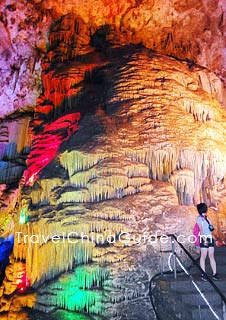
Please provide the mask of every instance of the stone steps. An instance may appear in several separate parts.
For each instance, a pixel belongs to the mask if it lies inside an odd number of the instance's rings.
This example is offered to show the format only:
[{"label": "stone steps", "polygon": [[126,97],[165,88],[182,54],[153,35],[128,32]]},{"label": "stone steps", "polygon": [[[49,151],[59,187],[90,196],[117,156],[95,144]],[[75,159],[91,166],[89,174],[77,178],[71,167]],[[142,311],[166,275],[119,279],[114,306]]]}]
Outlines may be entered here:
[{"label": "stone steps", "polygon": [[[191,319],[201,320],[203,319],[212,320],[216,320],[216,318],[211,312],[208,307],[203,307],[203,306],[197,309],[194,309],[192,310]],[[215,306],[214,310],[219,318],[222,320],[223,318],[222,310],[222,306],[220,304],[219,306]]]},{"label": "stone steps", "polygon": [[[217,318],[212,313],[210,309],[206,304],[204,300],[189,277],[184,273],[178,273],[176,280],[173,274],[165,274],[155,278],[153,285],[153,298],[155,306],[159,314],[161,320],[169,319],[172,320],[177,319],[190,320],[216,320]],[[214,289],[209,282],[205,282],[201,280],[201,271],[195,266],[190,269],[193,280],[207,300],[218,317],[218,319],[223,320],[223,313],[222,300],[218,293]],[[221,279],[220,281],[214,281],[215,284],[222,292],[226,297],[226,247],[222,248],[216,248],[216,252],[215,256],[217,264],[217,271],[220,275]],[[207,259],[206,263],[207,267],[206,270],[207,274],[211,277],[212,272]]]}]

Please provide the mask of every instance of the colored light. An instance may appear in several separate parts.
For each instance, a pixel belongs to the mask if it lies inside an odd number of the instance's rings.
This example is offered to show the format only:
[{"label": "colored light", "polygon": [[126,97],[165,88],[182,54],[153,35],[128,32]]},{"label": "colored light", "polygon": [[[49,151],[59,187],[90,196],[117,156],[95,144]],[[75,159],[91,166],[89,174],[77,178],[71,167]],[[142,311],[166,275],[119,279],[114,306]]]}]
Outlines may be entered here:
[{"label": "colored light", "polygon": [[23,293],[30,287],[30,281],[27,277],[25,270],[22,274],[22,277],[20,273],[19,275],[19,279],[18,281],[17,288],[18,292]]},{"label": "colored light", "polygon": [[78,128],[78,123],[80,118],[80,114],[78,111],[77,113],[69,114],[63,116],[59,118],[50,124],[45,124],[43,132],[36,136],[33,143],[32,148],[27,160],[28,169],[25,170],[22,180],[24,180],[25,186],[29,186],[33,184],[38,178],[39,172],[50,163],[56,155],[59,148],[63,141],[67,141],[73,132],[75,132]]},{"label": "colored light", "polygon": [[19,219],[19,223],[21,224],[25,224],[28,220],[28,215],[27,217],[26,212],[24,208],[22,208],[21,213]]}]

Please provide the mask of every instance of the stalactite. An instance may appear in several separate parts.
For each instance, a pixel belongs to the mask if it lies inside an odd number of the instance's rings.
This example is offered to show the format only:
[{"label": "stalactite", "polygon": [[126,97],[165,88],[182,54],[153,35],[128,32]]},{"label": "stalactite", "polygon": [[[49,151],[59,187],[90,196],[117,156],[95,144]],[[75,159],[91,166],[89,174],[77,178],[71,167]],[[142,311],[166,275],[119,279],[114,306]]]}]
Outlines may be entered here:
[{"label": "stalactite", "polygon": [[[224,162],[221,153],[213,155],[206,152],[198,152],[193,153],[189,150],[180,150],[179,147],[161,148],[153,147],[148,150],[143,150],[142,153],[137,154],[137,151],[126,151],[126,155],[130,157],[132,161],[145,161],[147,165],[137,162],[143,166],[139,169],[132,170],[135,166],[131,163],[131,168],[127,163],[121,172],[126,170],[127,174],[133,178],[129,178],[125,175],[114,174],[114,167],[106,163],[107,167],[103,166],[101,170],[97,167],[98,160],[101,156],[96,156],[96,162],[93,156],[90,161],[85,157],[80,158],[79,165],[75,168],[70,169],[72,173],[77,170],[86,169],[72,175],[71,182],[74,182],[76,186],[83,185],[84,188],[73,192],[63,192],[57,203],[70,202],[98,202],[108,199],[120,197],[138,192],[140,187],[151,189],[146,186],[151,183],[149,178],[142,178],[143,175],[146,175],[149,167],[151,178],[159,180],[169,180],[172,173],[176,168],[187,168],[194,171],[194,179],[197,193],[206,174],[211,158],[212,175],[220,177],[224,174]],[[111,175],[106,177],[106,173],[111,171]],[[201,173],[199,168],[203,168]],[[197,164],[204,163],[201,166]],[[73,181],[74,176],[77,178]]]},{"label": "stalactite", "polygon": [[112,220],[127,221],[132,220],[135,218],[130,214],[128,214],[121,210],[117,208],[111,207],[106,205],[103,210],[95,210],[95,209],[87,213],[87,216],[106,220]]},{"label": "stalactite", "polygon": [[93,256],[93,250],[94,244],[90,242],[81,241],[71,238],[69,244],[67,240],[56,243],[49,242],[42,246],[38,243],[32,243],[28,242],[27,248],[26,263],[26,268],[28,277],[33,285],[36,286],[45,281],[51,279],[55,276],[63,272],[71,270],[75,264],[85,264],[91,261]]},{"label": "stalactite", "polygon": [[[106,179],[100,178],[92,180],[92,181],[87,183],[86,188],[81,189],[73,191],[66,191],[62,193],[60,198],[57,201],[57,203],[74,202],[97,202],[102,201],[107,199],[118,198],[123,196],[123,190],[128,190],[128,192],[135,193],[132,191],[136,189],[128,189],[127,186],[128,182],[128,178],[125,176],[121,177],[113,176]],[[137,187],[140,187],[141,180],[137,179]],[[146,180],[141,182],[148,182]],[[132,181],[135,183],[135,180]]]},{"label": "stalactite", "polygon": [[186,98],[181,101],[183,107],[185,107],[185,110],[190,113],[194,115],[195,120],[203,122],[205,122],[211,119],[215,119],[215,116],[210,104],[208,104],[204,102],[203,103],[195,101],[191,99]]},{"label": "stalactite", "polygon": [[184,170],[180,170],[174,171],[170,178],[170,180],[172,184],[177,192],[180,203],[185,204],[191,205],[193,203],[193,199],[195,191],[195,184],[194,173],[192,170],[186,169],[182,169]]},{"label": "stalactite", "polygon": [[86,170],[90,168],[99,162],[100,160],[110,156],[109,154],[105,155],[106,154],[86,154],[78,151],[74,151],[68,152],[67,151],[62,154],[61,153],[60,160],[61,164],[64,168],[68,170],[70,178],[74,173],[75,173],[82,170]]},{"label": "stalactite", "polygon": [[[91,237],[91,230],[95,227],[90,223],[78,223],[73,227],[74,220],[77,220],[72,216],[70,218],[71,224],[68,217],[65,221],[61,221],[54,223],[48,223],[43,219],[38,222],[28,223],[25,225],[16,224],[15,229],[15,234],[14,257],[20,260],[26,259],[26,268],[28,276],[32,284],[37,284],[53,277],[64,271],[71,270],[75,264],[85,264],[92,260],[93,250],[95,243],[92,239],[82,238],[82,235],[87,235]],[[105,225],[99,226],[100,230],[106,228],[107,224]],[[112,225],[113,229],[117,230],[123,227],[118,227]],[[55,235],[57,238],[53,240]]]},{"label": "stalactite", "polygon": [[[26,260],[26,265],[27,275],[34,287],[38,286],[45,281],[51,279],[62,272],[71,270],[75,265],[86,264],[93,260],[101,263],[121,261],[126,254],[122,253],[118,256],[117,249],[112,256],[111,250],[104,250],[96,248],[100,244],[117,239],[117,235],[121,232],[125,231],[125,225],[123,221],[133,220],[135,218],[121,210],[108,206],[101,211],[98,210],[94,211],[87,210],[85,215],[81,213],[69,216],[65,216],[57,221],[55,217],[49,218],[44,218],[42,210],[39,210],[39,214],[42,218],[37,221],[29,222],[25,225],[16,224],[15,229],[16,239],[15,237],[14,256],[16,260]],[[106,276],[101,274],[102,270],[92,271],[91,277],[86,276],[87,282],[86,286],[94,280],[97,286]],[[106,218],[101,221],[90,220],[90,216],[98,218]],[[52,243],[52,239],[57,234],[57,241]],[[78,207],[79,212],[85,208],[83,207]],[[67,237],[70,233],[70,241],[68,242]],[[18,241],[18,232],[20,235],[20,241]],[[61,216],[64,212],[61,208],[62,213],[58,212]],[[67,206],[64,210],[68,210]],[[27,236],[26,240],[23,236]]]},{"label": "stalactite", "polygon": [[84,289],[89,289],[93,287],[101,287],[104,281],[108,278],[109,274],[109,272],[106,267],[101,267],[97,265],[93,264],[95,265],[90,265],[80,266],[76,267],[75,272],[75,274],[76,282],[79,288]]},{"label": "stalactite", "polygon": [[94,168],[90,168],[92,169],[81,171],[76,173],[71,176],[70,177],[70,183],[75,186],[78,187],[85,187],[87,185],[88,181],[97,177],[97,170]]},{"label": "stalactite", "polygon": [[132,164],[128,165],[127,169],[127,173],[126,173],[129,178],[136,177],[144,177],[149,178],[149,171],[148,166],[141,163],[135,163],[137,164]]},{"label": "stalactite", "polygon": [[33,204],[37,204],[40,203],[41,199],[42,192],[41,188],[37,188],[37,186],[34,190],[33,188],[31,194],[31,199]]},{"label": "stalactite", "polygon": [[40,188],[38,194],[35,198],[36,198],[36,202],[34,201],[33,192],[34,189],[34,192],[37,192],[33,187],[31,195],[32,196],[32,200],[33,204],[45,201],[50,202],[51,200],[51,193],[54,188],[58,186],[63,184],[63,181],[60,179],[56,178],[54,179],[40,179],[39,182]]},{"label": "stalactite", "polygon": [[224,106],[226,105],[225,94],[225,89],[223,83],[214,73],[208,72],[204,69],[202,69],[197,72],[198,77],[198,81],[201,88],[213,96]]},{"label": "stalactite", "polygon": [[139,163],[146,163],[147,156],[148,150],[149,149],[133,150],[129,150],[129,149],[125,151],[125,155],[129,157],[133,161],[137,161]]},{"label": "stalactite", "polygon": [[128,186],[128,187],[123,189],[123,190],[120,194],[120,196],[132,195],[135,194],[140,191],[140,188],[138,187],[136,188],[132,186]]},{"label": "stalactite", "polygon": [[[124,252],[121,248],[120,252],[115,244],[114,247],[112,243],[111,249],[107,248],[95,247],[93,251],[93,262],[95,262],[99,264],[108,263],[116,263],[122,261],[127,257],[127,252]],[[119,245],[120,247],[120,243],[118,243]]]},{"label": "stalactite", "polygon": [[1,144],[0,149],[0,157],[4,156],[4,158],[10,159],[14,159],[18,157],[18,153],[19,154],[29,148],[31,143],[29,134],[28,133],[29,117],[25,117],[27,118],[18,119],[15,121],[6,121],[1,125],[0,130],[1,137],[0,140]]},{"label": "stalactite", "polygon": [[103,200],[114,198],[114,196],[117,197],[116,192],[118,191],[114,187],[107,185],[105,185],[105,180],[103,179],[98,179],[94,181],[91,181],[93,182],[87,184],[90,194],[90,201],[93,202],[99,202]]},{"label": "stalactite", "polygon": [[90,223],[90,227],[91,226],[89,231],[93,232],[104,233],[107,235],[110,234],[115,235],[124,230],[125,226],[123,223],[116,222],[107,220],[109,221],[103,220],[105,221],[94,221]]},{"label": "stalactite", "polygon": [[49,294],[45,293],[44,295],[38,295],[37,300],[37,304],[41,304],[45,306],[48,311],[48,308],[53,306],[58,307],[61,309],[83,312],[101,314],[103,313],[104,306],[103,301],[102,292],[97,290],[84,290],[80,289],[75,285],[67,280],[64,284],[63,282],[57,284],[56,288],[49,290]]},{"label": "stalactite", "polygon": [[78,202],[80,203],[87,202],[91,201],[91,197],[90,192],[86,189],[78,189],[80,190],[71,191],[67,191],[61,194],[61,196],[57,201],[58,204],[63,203]]},{"label": "stalactite", "polygon": [[[150,147],[149,151],[143,150],[143,157],[138,156],[136,151],[126,151],[126,155],[130,157],[134,161],[138,161],[142,159],[149,166],[151,179],[160,180],[168,180],[172,178],[172,182],[176,189],[180,193],[183,188],[182,184],[186,185],[184,192],[187,192],[191,199],[195,192],[197,198],[200,192],[202,183],[209,173],[211,175],[213,180],[215,183],[224,176],[226,171],[225,155],[224,149],[218,150],[212,150],[200,151],[196,150],[192,151],[186,148],[182,149],[178,146],[176,146],[169,148]],[[182,176],[175,177],[171,174],[178,168],[187,169],[194,173],[194,178]],[[134,187],[139,187],[140,184],[145,186],[145,180],[134,178],[134,180],[141,181]],[[178,185],[177,179],[185,179],[183,183]],[[130,178],[127,183],[130,184]],[[146,179],[146,184],[149,182]]]}]

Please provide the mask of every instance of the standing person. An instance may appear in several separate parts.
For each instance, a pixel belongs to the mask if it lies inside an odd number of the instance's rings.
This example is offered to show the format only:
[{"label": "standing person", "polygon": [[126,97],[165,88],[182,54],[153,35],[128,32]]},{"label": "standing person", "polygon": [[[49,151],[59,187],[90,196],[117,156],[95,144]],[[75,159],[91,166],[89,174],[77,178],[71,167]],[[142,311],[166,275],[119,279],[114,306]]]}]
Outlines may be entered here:
[{"label": "standing person", "polygon": [[[212,232],[214,229],[207,218],[207,211],[208,209],[206,204],[205,203],[201,203],[197,205],[197,208],[199,215],[196,222],[199,226],[200,232],[200,247],[201,251],[200,262],[200,266],[205,273],[205,264],[206,258],[208,253],[209,258],[211,267],[212,268],[213,276],[212,275],[213,280],[220,280],[219,276],[216,272],[216,263],[214,255],[214,241],[213,237]],[[202,274],[202,280],[206,281],[207,280],[204,274]]]}]

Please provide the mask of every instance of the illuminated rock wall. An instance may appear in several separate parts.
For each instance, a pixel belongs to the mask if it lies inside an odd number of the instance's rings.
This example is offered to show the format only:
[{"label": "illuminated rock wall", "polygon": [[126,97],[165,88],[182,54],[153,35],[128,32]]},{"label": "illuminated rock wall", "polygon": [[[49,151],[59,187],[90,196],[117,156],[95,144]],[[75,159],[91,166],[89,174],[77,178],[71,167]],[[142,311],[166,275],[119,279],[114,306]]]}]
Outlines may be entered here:
[{"label": "illuminated rock wall", "polygon": [[[138,32],[138,23],[133,23],[136,16],[145,18],[145,3],[129,10],[131,4],[115,5],[116,13],[107,15],[111,4],[107,4],[102,18],[94,17],[96,24],[88,23],[89,14],[81,4],[80,10],[70,2],[51,9],[51,2],[40,3],[31,10],[48,11],[48,15],[37,16],[38,26],[44,21],[45,28],[51,19],[55,21],[50,30],[46,47],[39,45],[41,62],[37,71],[41,78],[42,88],[36,86],[33,92],[38,98],[36,102],[31,99],[21,111],[9,116],[2,124],[2,157],[10,163],[23,157],[22,167],[26,158],[27,169],[8,169],[2,173],[2,190],[20,179],[20,187],[1,194],[7,206],[1,210],[1,228],[6,231],[13,219],[15,240],[14,248],[1,290],[1,317],[13,319],[35,319],[35,310],[43,312],[41,318],[68,319],[139,319],[141,313],[144,320],[154,317],[148,295],[149,280],[160,268],[159,246],[146,237],[155,234],[182,233],[186,236],[191,235],[196,213],[194,204],[204,200],[210,206],[219,206],[218,216],[210,209],[210,214],[217,230],[217,236],[224,236],[226,230],[224,208],[226,160],[225,133],[225,99],[223,82],[216,75],[191,61],[194,57],[199,62],[204,55],[195,55],[197,43],[190,40],[183,45],[168,29],[165,42],[158,38],[158,27],[151,40],[149,26],[146,32]],[[188,59],[183,61],[158,53],[149,48]],[[20,12],[18,7],[8,7],[5,14],[8,20],[11,12]],[[60,11],[69,12],[73,6],[74,12],[60,18]],[[220,12],[217,8],[214,23],[219,20]],[[119,12],[124,13],[119,29]],[[156,12],[158,3],[149,6]],[[182,10],[181,5],[175,4],[176,10]],[[204,7],[200,5],[195,9],[199,12]],[[225,28],[223,16],[220,28]],[[9,126],[7,121],[13,122],[13,129]],[[15,144],[16,148],[10,148],[10,143]],[[97,13],[99,1],[94,7]],[[13,199],[9,210],[9,199]],[[191,251],[193,246],[186,242]],[[208,65],[212,66],[211,56]],[[23,307],[34,308],[29,311]]]},{"label": "illuminated rock wall", "polygon": [[[27,2],[23,0],[3,0],[0,4],[0,29],[1,33],[0,46],[0,54],[1,86],[0,101],[1,105],[0,118],[28,105],[35,105],[36,99],[42,90],[40,78],[41,70],[41,59],[45,53],[49,51],[49,28],[54,29],[57,21],[66,15],[71,16],[75,15],[78,19],[73,27],[73,36],[64,20],[64,29],[55,30],[61,38],[61,48],[66,48],[69,43],[71,48],[65,55],[64,59],[71,59],[75,54],[83,54],[90,42],[90,38],[97,30],[101,38],[106,27],[113,27],[115,31],[110,34],[109,41],[117,45],[142,43],[147,48],[182,59],[187,59],[191,62],[193,61],[214,72],[224,81],[226,77],[225,73],[226,67],[225,36],[226,27],[225,16],[226,6],[224,0],[202,0],[198,1],[154,0],[145,1],[123,0],[110,1],[106,0],[67,1],[57,0],[31,0]],[[65,37],[65,31],[68,32],[69,37]],[[99,46],[102,42],[97,40]],[[62,59],[61,53],[58,58]],[[53,46],[52,51],[56,52]],[[94,37],[94,42],[98,38]]]},{"label": "illuminated rock wall", "polygon": [[[152,313],[148,296],[148,286],[150,275],[157,271],[155,266],[160,264],[156,245],[146,241],[145,237],[156,233],[181,232],[189,236],[195,217],[195,210],[192,204],[206,200],[210,205],[217,201],[217,194],[212,194],[224,177],[226,168],[225,163],[224,132],[225,131],[224,110],[215,98],[203,89],[199,76],[200,68],[196,65],[192,71],[187,64],[140,48],[114,48],[114,59],[105,61],[102,66],[89,70],[89,78],[83,77],[78,95],[70,96],[71,105],[66,98],[53,109],[56,115],[53,124],[64,115],[81,112],[81,119],[70,138],[58,146],[57,154],[51,162],[39,172],[33,185],[24,186],[21,196],[21,205],[17,213],[17,222],[22,211],[28,216],[29,222],[23,225],[16,223],[15,228],[16,236],[13,256],[18,260],[26,260],[26,274],[37,294],[33,308],[45,312],[53,312],[57,308],[80,312],[89,312],[98,318],[102,316],[119,319],[126,313],[130,319],[136,319],[136,300],[141,300],[138,310],[144,309],[148,316]],[[45,140],[46,131],[50,136],[48,141],[55,141],[56,131],[47,130],[50,113],[45,113],[46,119],[42,117],[42,109],[47,110],[44,102],[35,115],[33,123],[37,123],[37,135]],[[51,80],[55,84],[55,78],[61,77],[62,86],[55,87],[56,93],[64,87],[63,79],[72,78],[74,71],[74,61],[66,64],[60,64],[59,73],[57,68]],[[28,159],[34,159],[37,165],[45,152],[46,158],[52,149],[48,147],[44,150],[40,139],[35,139]],[[96,80],[100,74],[105,85],[104,100],[90,108],[90,91],[94,102],[98,86]],[[82,105],[88,106],[87,113],[83,112]],[[46,281],[60,277],[46,286]],[[86,64],[79,63],[81,70],[86,68]],[[37,171],[28,169],[34,164],[30,163],[27,170],[34,173]],[[57,133],[66,131],[59,127]],[[62,78],[64,68],[68,70]],[[192,206],[184,209],[183,204]],[[184,220],[188,222],[185,229]],[[213,135],[211,141],[210,131]],[[67,272],[73,270],[73,274]]]}]

